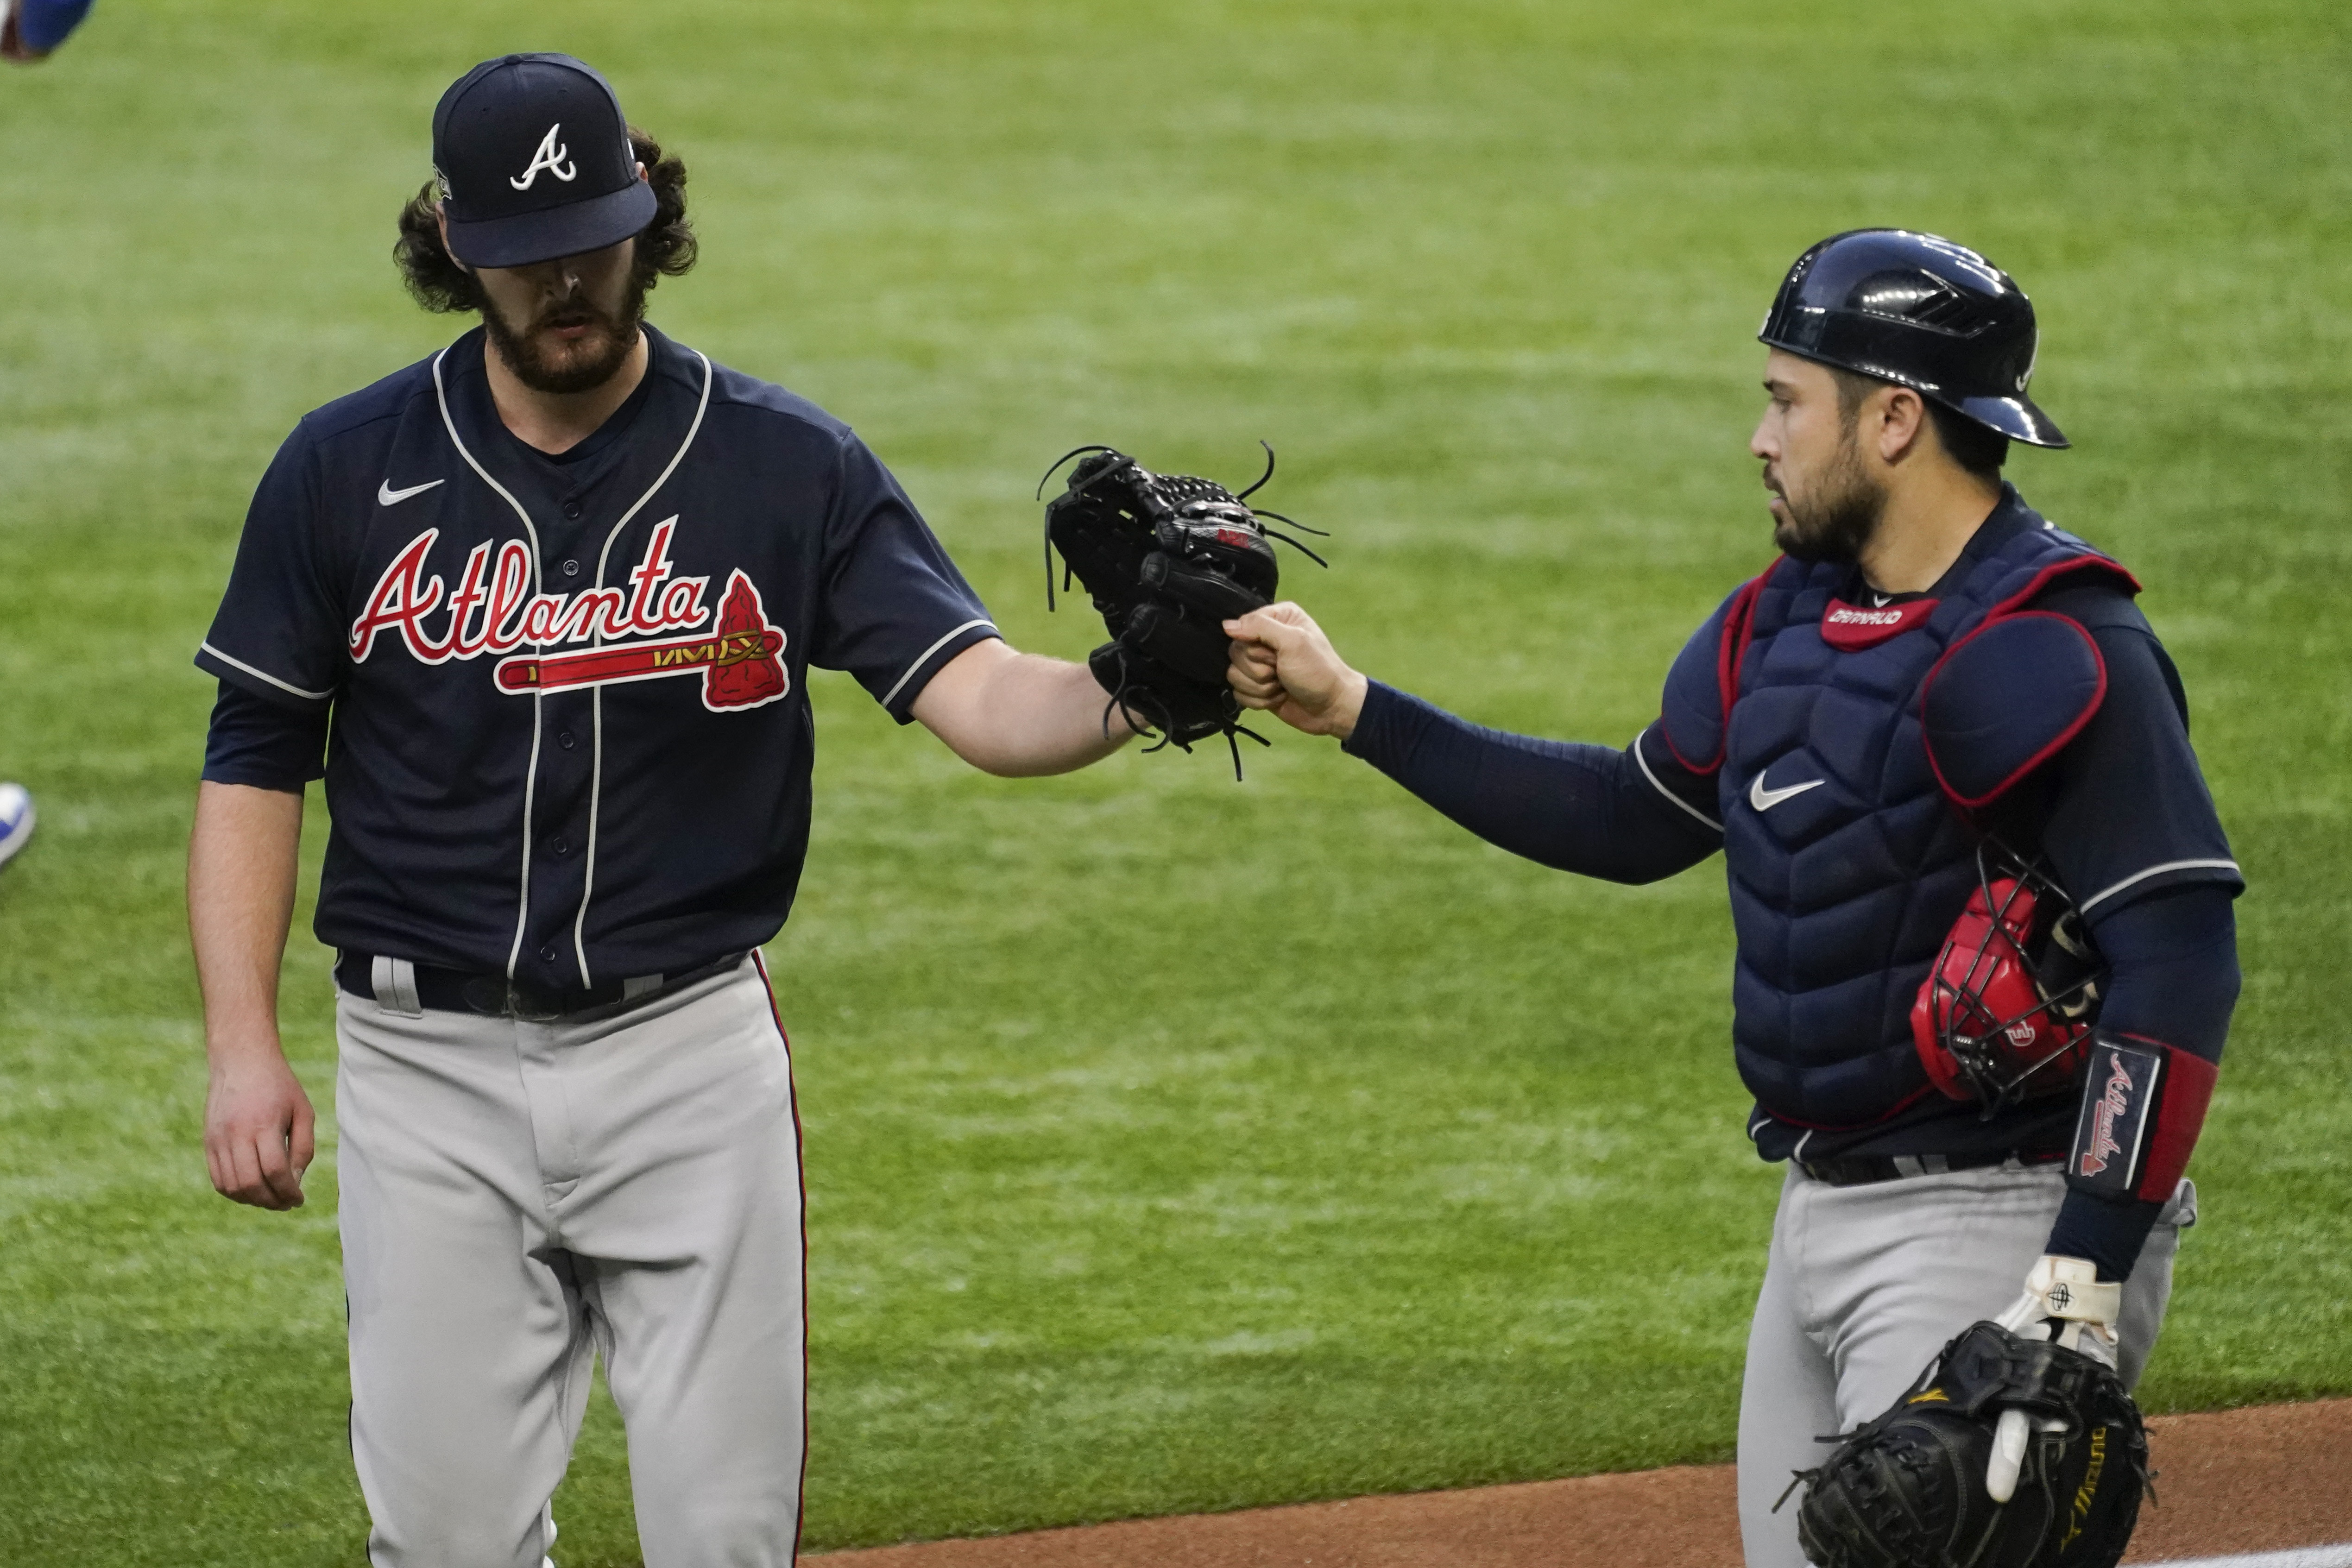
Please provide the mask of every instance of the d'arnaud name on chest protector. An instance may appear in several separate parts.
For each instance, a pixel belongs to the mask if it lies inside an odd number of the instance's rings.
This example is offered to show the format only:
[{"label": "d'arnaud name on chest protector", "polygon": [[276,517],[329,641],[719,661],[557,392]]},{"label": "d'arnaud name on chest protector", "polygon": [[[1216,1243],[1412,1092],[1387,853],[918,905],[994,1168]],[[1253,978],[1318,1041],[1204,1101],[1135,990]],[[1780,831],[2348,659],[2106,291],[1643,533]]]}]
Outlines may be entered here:
[{"label": "d'arnaud name on chest protector", "polygon": [[[1909,1031],[1912,1001],[1975,881],[1974,836],[1958,798],[1948,794],[1923,737],[1922,694],[1947,656],[2061,580],[2138,588],[2120,566],[2032,514],[2010,492],[1986,526],[2011,532],[1939,597],[1877,607],[1838,599],[1851,568],[1782,559],[1739,591],[1676,661],[1664,702],[1665,737],[1686,767],[1716,772],[1738,951],[1734,985],[1736,1060],[1745,1083],[1765,1110],[1794,1124],[1844,1130],[1896,1115],[1931,1091]],[[2035,763],[2055,747],[2028,740]]]}]

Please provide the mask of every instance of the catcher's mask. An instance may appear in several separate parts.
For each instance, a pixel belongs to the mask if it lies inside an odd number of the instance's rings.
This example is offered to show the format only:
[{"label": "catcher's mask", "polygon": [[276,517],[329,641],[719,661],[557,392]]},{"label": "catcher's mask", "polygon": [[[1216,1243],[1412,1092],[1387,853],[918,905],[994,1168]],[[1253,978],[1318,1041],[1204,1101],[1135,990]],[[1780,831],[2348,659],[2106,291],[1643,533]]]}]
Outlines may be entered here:
[{"label": "catcher's mask", "polygon": [[2064,1091],[2087,1056],[2105,972],[2073,900],[2041,870],[1989,841],[1978,851],[1979,883],[1917,995],[1911,1016],[1915,1045],[1932,1082],[1949,1099],[1981,1103],[1985,1118],[2022,1099]]}]

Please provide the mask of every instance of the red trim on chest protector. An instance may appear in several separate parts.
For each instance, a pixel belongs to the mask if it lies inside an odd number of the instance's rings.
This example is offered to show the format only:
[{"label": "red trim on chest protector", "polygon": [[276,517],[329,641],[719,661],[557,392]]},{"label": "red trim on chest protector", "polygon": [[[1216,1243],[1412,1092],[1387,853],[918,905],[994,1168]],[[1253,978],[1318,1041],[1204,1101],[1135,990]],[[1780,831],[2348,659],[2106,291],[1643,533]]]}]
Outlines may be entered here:
[{"label": "red trim on chest protector", "polygon": [[1786,558],[1779,556],[1763,572],[1745,585],[1736,597],[1726,621],[1718,657],[1718,688],[1727,741],[1718,747],[1716,764],[1719,768],[1727,754],[1728,716],[1738,697],[1741,665],[1752,642],[1755,602],[1770,577]]},{"label": "red trim on chest protector", "polygon": [[1984,620],[1989,622],[2009,613],[2042,592],[2053,581],[2062,576],[2086,570],[2101,571],[2120,577],[2128,586],[2133,596],[2144,591],[2141,584],[2130,571],[2107,557],[2092,555],[2077,557],[2053,563],[2042,569],[2023,587],[1994,604],[1986,613]]},{"label": "red trim on chest protector", "polygon": [[1855,652],[1874,647],[1908,632],[1926,621],[1940,602],[1937,599],[1921,599],[1879,608],[1862,607],[1832,596],[1820,622],[1822,640],[1839,652]]},{"label": "red trim on chest protector", "polygon": [[1724,611],[1724,628],[1715,641],[1715,757],[1706,762],[1683,755],[1669,723],[1658,726],[1658,738],[1665,741],[1665,751],[1688,773],[1697,773],[1701,779],[1723,770],[1724,757],[1731,747],[1731,705],[1740,695],[1740,663],[1748,654],[1748,644],[1755,641],[1755,612],[1758,595],[1764,591],[1764,583],[1788,557],[1777,554],[1771,566],[1740,584]]},{"label": "red trim on chest protector", "polygon": [[[1922,725],[1923,746],[1937,785],[1949,801],[1961,810],[1977,810],[1995,800],[2064,748],[2090,722],[2102,706],[2107,690],[2106,665],[2094,636],[2076,621],[2051,611],[2021,611],[2010,615],[1989,618],[1946,651],[1921,682],[1917,710]],[[1927,740],[1927,708],[1933,684],[1950,660],[1977,638],[2001,622],[2031,619],[2055,621],[2083,639],[2097,674],[2096,686],[2089,701],[2062,730],[1990,789],[1975,797],[1962,797],[1948,779],[1933,745]]]},{"label": "red trim on chest protector", "polygon": [[1717,773],[1727,758],[1729,715],[1738,695],[1740,665],[1752,641],[1754,604],[1769,578],[1786,558],[1779,556],[1762,573],[1748,581],[1735,593],[1727,610],[1717,654],[1719,710],[1717,750],[1712,759],[1704,764],[1684,757],[1675,744],[1670,729],[1662,726],[1658,731],[1676,762],[1691,773],[1703,777]]}]

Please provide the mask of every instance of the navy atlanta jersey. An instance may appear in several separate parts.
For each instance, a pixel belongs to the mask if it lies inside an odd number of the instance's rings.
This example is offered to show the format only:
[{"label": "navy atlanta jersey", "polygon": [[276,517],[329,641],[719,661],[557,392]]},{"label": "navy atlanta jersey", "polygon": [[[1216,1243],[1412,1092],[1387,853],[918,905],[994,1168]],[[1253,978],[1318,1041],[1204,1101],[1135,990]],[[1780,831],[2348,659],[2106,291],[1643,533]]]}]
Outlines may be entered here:
[{"label": "navy atlanta jersey", "polygon": [[881,462],[841,423],[783,390],[730,371],[646,328],[651,355],[644,385],[595,436],[555,460],[512,437],[494,412],[478,329],[437,355],[307,416],[279,451],[254,498],[226,595],[195,663],[251,695],[332,721],[324,777],[333,821],[314,928],[330,946],[551,985],[585,986],[685,968],[769,939],[787,916],[806,852],[813,734],[804,678],[808,665],[847,670],[901,723],[931,674],[971,643],[997,634],[984,609]]}]

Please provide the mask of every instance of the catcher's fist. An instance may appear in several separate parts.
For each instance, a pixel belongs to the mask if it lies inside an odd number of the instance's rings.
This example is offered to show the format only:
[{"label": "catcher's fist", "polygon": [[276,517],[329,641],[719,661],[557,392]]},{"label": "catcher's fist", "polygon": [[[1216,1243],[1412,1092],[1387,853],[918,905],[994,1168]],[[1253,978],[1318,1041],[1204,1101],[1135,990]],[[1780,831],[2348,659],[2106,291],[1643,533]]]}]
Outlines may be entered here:
[{"label": "catcher's fist", "polygon": [[1347,738],[1356,727],[1368,688],[1367,678],[1346,664],[1314,620],[1297,603],[1285,601],[1225,622],[1223,628],[1233,640],[1228,680],[1243,706],[1272,713],[1285,723],[1306,733]]}]

